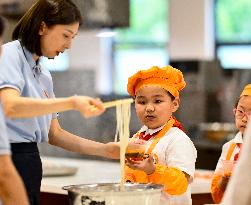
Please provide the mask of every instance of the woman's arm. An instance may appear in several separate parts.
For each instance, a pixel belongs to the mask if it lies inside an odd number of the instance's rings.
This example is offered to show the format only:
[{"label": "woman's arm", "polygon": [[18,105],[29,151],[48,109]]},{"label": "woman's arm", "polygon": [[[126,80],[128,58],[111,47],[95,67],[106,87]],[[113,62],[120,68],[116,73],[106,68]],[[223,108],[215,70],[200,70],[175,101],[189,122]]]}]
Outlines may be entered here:
[{"label": "woman's arm", "polygon": [[[83,116],[88,117],[95,116],[100,114],[104,112],[104,108],[101,101],[90,97],[84,96],[74,96],[66,98],[37,99],[28,97],[21,97],[19,92],[12,88],[5,88],[0,90],[0,96],[4,111],[6,116],[13,118],[26,118],[43,115],[59,112],[70,110],[76,110],[80,112]],[[91,109],[93,105],[99,109]]]},{"label": "woman's arm", "polygon": [[106,144],[97,142],[80,137],[70,133],[61,128],[57,119],[53,119],[51,125],[49,133],[49,143],[56,146],[60,147],[69,151],[75,152],[81,154],[93,155],[114,159],[118,159],[119,157],[119,145],[120,144],[111,142]]},{"label": "woman's arm", "polygon": [[28,200],[24,185],[13,164],[11,160],[10,155],[4,155],[0,156],[0,197],[3,202],[4,205],[12,205],[16,204],[21,205],[29,205]]}]

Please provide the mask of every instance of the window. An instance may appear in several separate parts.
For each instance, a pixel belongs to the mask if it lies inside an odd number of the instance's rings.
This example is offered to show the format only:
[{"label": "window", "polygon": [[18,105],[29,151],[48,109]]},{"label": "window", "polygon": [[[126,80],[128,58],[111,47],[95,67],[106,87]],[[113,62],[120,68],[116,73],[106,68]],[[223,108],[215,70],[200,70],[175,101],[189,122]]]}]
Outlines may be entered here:
[{"label": "window", "polygon": [[113,75],[113,89],[116,94],[125,94],[128,77],[140,69],[146,69],[155,65],[158,66],[164,66],[168,64],[167,42],[168,40],[168,0],[130,0],[130,28],[116,29],[117,34],[114,40],[113,47],[114,70]]},{"label": "window", "polygon": [[220,60],[223,67],[226,68],[232,68],[236,69],[238,68],[251,69],[251,20],[251,0],[216,0],[216,37],[217,55]]}]

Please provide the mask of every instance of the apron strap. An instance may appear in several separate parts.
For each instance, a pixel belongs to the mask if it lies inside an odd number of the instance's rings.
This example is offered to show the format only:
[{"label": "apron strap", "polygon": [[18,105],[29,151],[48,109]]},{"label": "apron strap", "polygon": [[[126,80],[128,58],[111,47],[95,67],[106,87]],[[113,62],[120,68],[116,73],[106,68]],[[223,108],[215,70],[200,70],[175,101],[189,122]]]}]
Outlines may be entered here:
[{"label": "apron strap", "polygon": [[170,119],[164,127],[156,136],[154,139],[154,140],[148,149],[146,153],[147,154],[151,154],[152,152],[152,151],[161,138],[162,138],[169,129],[172,128],[173,125],[175,121],[174,119]]},{"label": "apron strap", "polygon": [[234,150],[236,146],[236,143],[232,143],[230,147],[226,156],[226,160],[230,160],[231,157]]}]

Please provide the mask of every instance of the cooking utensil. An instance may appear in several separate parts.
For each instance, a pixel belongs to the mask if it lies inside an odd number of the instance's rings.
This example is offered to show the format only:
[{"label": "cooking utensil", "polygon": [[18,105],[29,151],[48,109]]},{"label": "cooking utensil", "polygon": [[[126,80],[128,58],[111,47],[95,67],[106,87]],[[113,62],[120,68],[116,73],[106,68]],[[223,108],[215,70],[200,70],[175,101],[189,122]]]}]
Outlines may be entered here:
[{"label": "cooking utensil", "polygon": [[[128,99],[114,100],[116,101],[104,102],[103,104],[106,109],[109,108],[122,104],[131,103],[133,103],[133,99],[131,98],[126,98]],[[90,109],[91,111],[95,111],[97,110],[97,106],[96,108],[93,104],[91,107],[90,105]]]},{"label": "cooking utensil", "polygon": [[120,191],[120,183],[100,183],[98,184],[87,184],[66,186],[62,188],[68,191],[68,195],[71,205],[128,205],[132,204],[143,205],[159,205],[160,197],[161,193],[162,185],[150,184],[142,184],[136,183],[132,184],[128,183],[125,184],[125,191]]},{"label": "cooking utensil", "polygon": [[114,107],[114,106],[126,103],[133,103],[133,99],[131,98],[126,98],[128,99],[124,99],[107,102],[104,102],[104,107],[107,108]]},{"label": "cooking utensil", "polygon": [[212,123],[200,123],[199,128],[202,133],[205,137],[211,141],[215,142],[219,142],[222,141],[227,138],[233,137],[234,135],[237,131],[237,129],[234,123],[225,123],[216,122]]}]

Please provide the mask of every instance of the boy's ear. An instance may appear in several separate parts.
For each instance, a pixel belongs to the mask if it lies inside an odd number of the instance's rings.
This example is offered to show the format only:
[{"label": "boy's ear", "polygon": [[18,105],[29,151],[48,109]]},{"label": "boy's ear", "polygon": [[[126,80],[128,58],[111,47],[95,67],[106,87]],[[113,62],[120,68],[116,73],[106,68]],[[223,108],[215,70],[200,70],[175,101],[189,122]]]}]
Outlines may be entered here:
[{"label": "boy's ear", "polygon": [[180,99],[179,98],[175,98],[173,101],[173,110],[171,111],[176,112],[178,110],[180,102]]},{"label": "boy's ear", "polygon": [[236,108],[233,109],[233,113],[235,116],[236,112]]}]

